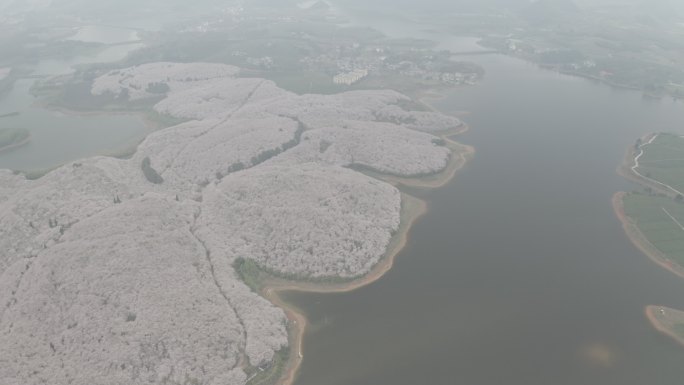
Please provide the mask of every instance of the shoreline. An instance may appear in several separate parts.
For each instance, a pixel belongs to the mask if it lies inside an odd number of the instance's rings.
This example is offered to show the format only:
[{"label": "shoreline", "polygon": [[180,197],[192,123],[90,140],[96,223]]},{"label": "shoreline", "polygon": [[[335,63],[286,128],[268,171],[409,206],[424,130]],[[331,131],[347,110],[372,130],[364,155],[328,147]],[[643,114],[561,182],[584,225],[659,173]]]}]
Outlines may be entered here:
[{"label": "shoreline", "polygon": [[[446,131],[431,133],[443,140],[452,152],[443,170],[431,175],[408,177],[401,177],[371,172],[365,173],[374,178],[395,186],[401,191],[401,203],[400,224],[396,233],[391,237],[384,253],[366,274],[345,282],[333,283],[299,281],[273,277],[266,277],[258,293],[274,305],[284,311],[287,318],[288,346],[282,349],[288,349],[290,354],[282,367],[278,371],[274,384],[291,385],[295,382],[303,360],[303,344],[308,321],[303,311],[285,301],[281,293],[295,291],[317,293],[335,293],[350,292],[366,286],[380,279],[393,267],[397,257],[407,244],[411,230],[416,221],[428,212],[428,203],[407,193],[403,187],[434,188],[443,186],[450,182],[472,157],[475,151],[473,147],[461,144],[451,138],[467,131],[470,127],[463,122],[458,126]],[[163,122],[155,120],[145,111],[129,111],[103,110],[81,111],[53,105],[42,105],[41,107],[67,115],[79,116],[116,115],[136,115],[143,120],[148,129],[145,137],[156,130],[166,127]],[[431,104],[419,99],[428,109],[438,112]],[[127,151],[136,152],[139,142]]]},{"label": "shoreline", "polygon": [[0,113],[0,118],[6,118],[18,116],[20,115],[20,112],[14,111],[16,112],[12,112],[1,114]]},{"label": "shoreline", "polygon": [[474,155],[476,151],[474,147],[468,145],[464,145],[450,138],[453,136],[459,135],[469,130],[469,126],[464,124],[457,128],[439,133],[440,139],[444,140],[448,149],[452,150],[452,155],[449,159],[445,168],[434,174],[411,177],[405,177],[380,173],[372,170],[367,170],[359,171],[364,174],[373,178],[381,180],[393,185],[401,190],[401,187],[431,189],[442,187],[451,181],[458,171],[460,171]]},{"label": "shoreline", "polygon": [[642,175],[635,170],[639,166],[637,158],[643,154],[643,146],[650,143],[653,140],[660,134],[656,133],[651,133],[645,135],[640,138],[641,142],[638,155],[635,146],[630,146],[627,150],[620,165],[618,166],[617,171],[618,175],[643,186],[648,187],[659,193],[674,198],[678,192],[678,191],[670,186]]},{"label": "shoreline", "polygon": [[504,56],[521,60],[536,65],[541,69],[576,78],[590,81],[615,89],[641,92],[642,96],[658,99],[670,97],[676,100],[681,100],[681,98],[677,96],[667,92],[663,94],[656,94],[648,92],[645,88],[634,85],[632,85],[621,83],[595,75],[587,74],[574,70],[567,70],[559,68],[559,66],[554,64],[547,64],[535,61],[530,58],[523,55],[517,55],[506,52],[496,48],[491,48],[495,51],[494,54],[499,54]]},{"label": "shoreline", "polygon": [[289,346],[290,354],[283,373],[275,384],[292,385],[296,379],[304,357],[303,352],[304,337],[308,324],[308,320],[303,311],[284,300],[280,294],[294,291],[312,293],[345,293],[360,289],[376,281],[385,275],[393,266],[397,257],[408,241],[408,236],[414,223],[428,211],[427,205],[424,201],[402,192],[402,201],[407,200],[406,208],[402,203],[402,222],[399,230],[391,240],[386,253],[380,260],[366,275],[345,283],[328,284],[303,281],[299,282],[282,279],[272,279],[265,282],[260,294],[274,305],[284,310],[288,320]]},{"label": "shoreline", "polygon": [[[684,267],[671,260],[663,253],[654,246],[640,230],[635,222],[625,213],[624,206],[624,197],[629,194],[625,192],[616,192],[611,199],[614,212],[620,222],[627,236],[636,247],[652,261],[680,277],[684,279]],[[672,192],[663,189],[663,187],[651,182],[651,180],[635,173],[633,168],[638,165],[636,146],[630,146],[627,150],[623,159],[617,170],[618,175],[643,186],[648,187],[667,196],[672,196]],[[657,133],[650,133],[640,137],[641,143],[639,149],[655,137]]]},{"label": "shoreline", "polygon": [[[645,307],[644,312],[651,325],[660,333],[674,340],[684,348],[684,337],[672,330],[675,325],[684,325],[684,312],[662,306],[649,305]],[[669,316],[669,314],[674,314],[674,316]],[[680,320],[683,323],[679,323]]]},{"label": "shoreline", "polygon": [[115,116],[132,116],[140,118],[149,130],[146,136],[150,133],[161,129],[170,127],[174,125],[167,125],[150,117],[151,114],[156,113],[154,110],[102,110],[76,110],[56,105],[40,103],[33,103],[36,107],[74,117],[91,116],[95,117],[108,115]]},{"label": "shoreline", "polygon": [[656,248],[645,236],[631,218],[627,216],[624,210],[624,204],[623,200],[627,193],[623,192],[616,192],[612,198],[612,205],[615,213],[618,219],[622,224],[623,229],[630,240],[636,247],[652,261],[667,270],[684,279],[684,268],[672,261],[663,253]]},{"label": "shoreline", "polygon": [[[128,158],[137,152],[139,145],[151,134],[158,131],[172,126],[176,124],[167,124],[152,117],[153,112],[147,111],[121,111],[115,110],[109,111],[105,110],[81,111],[38,103],[34,103],[33,106],[72,117],[78,117],[87,116],[91,117],[111,115],[116,116],[126,116],[138,118],[143,124],[145,128],[142,132],[120,147],[105,148],[90,155],[85,156],[85,158],[99,156],[110,157],[118,159],[124,159]],[[27,179],[36,179],[69,162],[57,164],[43,168],[35,169],[12,169],[25,175]],[[27,139],[21,142],[0,148],[0,154],[23,146],[29,144],[31,139],[30,135]]]},{"label": "shoreline", "polygon": [[451,130],[436,134],[445,141],[454,153],[445,169],[434,175],[412,178],[405,178],[385,175],[370,172],[370,176],[396,186],[400,189],[402,198],[401,217],[400,227],[396,234],[392,237],[385,253],[372,269],[365,275],[349,282],[339,283],[323,283],[300,281],[294,281],[276,278],[267,279],[259,293],[265,298],[285,312],[289,322],[289,344],[290,354],[283,373],[275,383],[281,385],[293,385],[296,379],[304,357],[303,352],[303,343],[308,321],[303,311],[283,300],[281,293],[295,291],[313,293],[345,293],[357,290],[370,284],[380,279],[393,267],[397,257],[407,244],[411,230],[416,221],[429,211],[427,202],[402,191],[401,187],[437,188],[445,185],[453,179],[458,171],[462,169],[472,157],[475,152],[474,147],[461,144],[448,137],[468,131],[469,127],[465,124]]},{"label": "shoreline", "polygon": [[30,140],[31,140],[31,136],[29,135],[28,137],[23,140],[19,142],[4,146],[5,147],[0,147],[0,154],[26,145],[29,144]]},{"label": "shoreline", "polygon": [[[616,192],[611,199],[614,212],[621,223],[624,231],[631,242],[646,256],[654,263],[680,277],[684,279],[684,267],[673,261],[650,242],[637,225],[635,221],[626,214],[624,204],[624,198],[629,194],[625,192]],[[684,348],[684,337],[675,332],[673,328],[678,325],[684,325],[684,312],[662,306],[650,305],[644,308],[644,313],[653,328],[662,334],[672,339]],[[638,163],[636,147],[632,146],[628,149],[624,158],[617,171],[620,175],[643,186],[651,188],[670,197],[672,192],[667,191],[634,171]],[[646,143],[658,134],[647,134],[641,138],[641,142]]]}]

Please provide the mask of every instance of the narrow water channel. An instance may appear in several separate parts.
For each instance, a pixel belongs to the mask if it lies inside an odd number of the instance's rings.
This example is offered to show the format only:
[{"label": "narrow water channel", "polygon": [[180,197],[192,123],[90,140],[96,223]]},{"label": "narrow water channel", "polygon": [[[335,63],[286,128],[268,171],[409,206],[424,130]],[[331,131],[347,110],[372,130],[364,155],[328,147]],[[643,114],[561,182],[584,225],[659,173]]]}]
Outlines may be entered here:
[{"label": "narrow water channel", "polygon": [[684,309],[684,281],[654,264],[629,242],[612,210],[610,199],[615,191],[639,188],[615,174],[626,148],[644,133],[655,131],[684,132],[684,105],[668,100],[644,100],[639,93],[612,89],[583,79],[559,75],[499,54],[469,57],[484,66],[488,74],[480,86],[456,90],[437,105],[446,112],[470,111],[465,118],[472,130],[458,139],[477,148],[475,157],[449,185],[437,190],[413,193],[428,201],[431,209],[413,228],[408,244],[392,270],[380,280],[355,292],[340,294],[287,293],[286,299],[303,310],[312,323],[305,337],[303,365],[297,385],[445,384],[482,385],[566,385],[589,384],[614,385],[681,385],[684,374],[684,349],[652,329],[642,312],[645,305],[660,304]]}]

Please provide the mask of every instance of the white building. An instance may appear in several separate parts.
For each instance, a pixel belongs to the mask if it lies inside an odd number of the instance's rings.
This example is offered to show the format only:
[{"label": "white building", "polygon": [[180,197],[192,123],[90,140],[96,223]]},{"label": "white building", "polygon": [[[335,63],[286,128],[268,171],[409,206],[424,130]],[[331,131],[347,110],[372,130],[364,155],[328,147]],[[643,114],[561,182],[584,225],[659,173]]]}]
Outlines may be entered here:
[{"label": "white building", "polygon": [[359,81],[364,78],[368,75],[368,69],[359,69],[351,72],[339,74],[333,77],[333,83],[341,85],[351,85]]}]

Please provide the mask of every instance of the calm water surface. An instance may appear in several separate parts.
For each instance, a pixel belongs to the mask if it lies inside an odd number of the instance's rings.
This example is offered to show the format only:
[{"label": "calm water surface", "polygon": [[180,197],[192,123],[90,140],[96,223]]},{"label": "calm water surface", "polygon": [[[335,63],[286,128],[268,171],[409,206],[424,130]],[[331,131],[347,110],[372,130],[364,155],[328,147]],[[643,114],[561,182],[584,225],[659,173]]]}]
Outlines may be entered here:
[{"label": "calm water surface", "polygon": [[30,143],[20,147],[0,152],[0,168],[6,168],[25,171],[49,169],[67,162],[94,155],[115,153],[135,145],[149,133],[150,129],[138,115],[99,115],[85,116],[69,115],[33,106],[34,99],[29,91],[34,79],[21,79],[16,82],[12,91],[0,100],[0,115],[13,112],[20,112],[20,115],[0,118],[0,128],[9,127],[26,127],[31,133]]},{"label": "calm water surface", "polygon": [[137,30],[132,28],[101,25],[88,25],[78,29],[74,35],[65,40],[70,40],[94,43],[100,43],[104,45],[101,49],[93,54],[74,55],[68,58],[46,59],[38,63],[33,69],[32,75],[37,76],[62,75],[73,73],[76,66],[84,64],[97,63],[105,63],[117,61],[124,59],[131,52],[144,46],[138,41],[139,37]]},{"label": "calm water surface", "polygon": [[143,47],[142,43],[128,43],[118,45],[106,46],[94,54],[90,55],[78,55],[68,58],[45,59],[33,67],[32,75],[39,76],[62,75],[70,74],[74,72],[76,66],[89,63],[105,63],[112,62],[124,59],[129,53],[136,49]]},{"label": "calm water surface", "polygon": [[[25,171],[50,169],[70,161],[101,154],[113,154],[132,147],[150,133],[150,127],[137,115],[106,115],[76,116],[48,110],[35,106],[36,101],[29,91],[36,79],[19,79],[8,94],[0,97],[0,115],[19,112],[19,115],[0,118],[0,128],[13,127],[27,128],[31,133],[31,140],[27,145],[0,152],[0,168],[6,168]],[[34,66],[32,76],[47,76],[68,74],[74,72],[74,67],[81,64],[113,62],[125,58],[127,54],[143,45],[139,42],[107,46],[95,54],[79,55],[64,59],[46,59]],[[79,30],[71,39],[106,44],[128,42],[137,39],[137,33],[130,29],[104,26],[86,26]]]},{"label": "calm water surface", "polygon": [[652,263],[629,242],[611,208],[610,200],[613,192],[637,188],[615,174],[627,146],[644,133],[655,131],[684,132],[684,105],[669,101],[647,101],[635,92],[615,90],[583,80],[540,70],[533,65],[502,56],[491,55],[468,58],[482,64],[488,73],[481,86],[457,90],[437,104],[444,112],[470,111],[465,118],[473,129],[459,139],[477,149],[476,157],[446,188],[414,193],[430,202],[430,211],[413,227],[408,245],[398,257],[395,267],[382,279],[353,293],[325,295],[288,292],[287,299],[307,313],[312,325],[305,337],[304,360],[298,385],[456,384],[471,385],[576,385],[583,384],[620,385],[681,385],[684,377],[684,350],[651,328],[642,311],[647,304],[660,304],[684,309],[684,281]]},{"label": "calm water surface", "polygon": [[80,27],[75,34],[67,39],[86,42],[94,42],[108,44],[120,43],[134,41],[138,40],[138,33],[135,29],[122,27],[94,25]]}]

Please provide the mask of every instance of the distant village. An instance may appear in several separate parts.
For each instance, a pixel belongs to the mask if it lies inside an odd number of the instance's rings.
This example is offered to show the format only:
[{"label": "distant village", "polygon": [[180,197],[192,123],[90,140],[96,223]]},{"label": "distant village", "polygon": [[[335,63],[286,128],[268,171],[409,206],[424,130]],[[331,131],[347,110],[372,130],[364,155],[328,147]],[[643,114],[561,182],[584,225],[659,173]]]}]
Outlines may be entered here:
[{"label": "distant village", "polygon": [[[329,85],[344,86],[353,86],[371,78],[391,78],[392,76],[411,79],[413,83],[431,86],[438,85],[454,86],[461,85],[474,85],[482,75],[482,70],[473,64],[465,65],[452,59],[451,54],[434,50],[420,41],[397,41],[370,33],[366,35],[352,29],[339,28],[333,38],[328,32],[315,30],[315,26],[304,32],[290,32],[287,41],[296,41],[301,39],[315,43],[314,49],[284,50],[278,54],[273,52],[273,46],[283,39],[283,35],[259,36],[261,46],[256,43],[248,47],[241,47],[230,52],[231,64],[266,72],[306,72],[325,75]],[[255,21],[262,23],[266,21],[273,25],[289,25],[293,23],[306,23],[306,15],[320,12],[328,18],[336,18],[335,13],[329,9],[326,2],[314,1],[300,4],[299,14],[282,14],[260,15],[257,20],[240,6],[224,8],[213,20],[204,20],[197,24],[189,24],[180,33],[206,34],[221,33],[229,29],[249,34],[249,27],[243,32],[241,25],[249,26]]]}]

